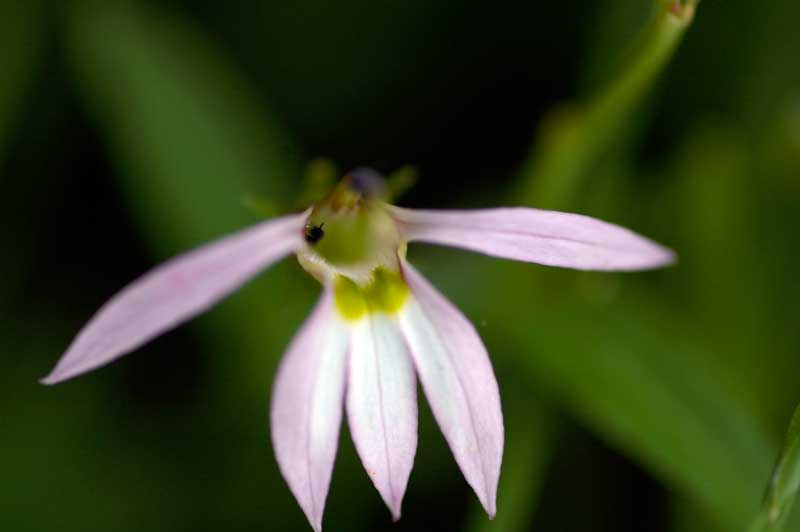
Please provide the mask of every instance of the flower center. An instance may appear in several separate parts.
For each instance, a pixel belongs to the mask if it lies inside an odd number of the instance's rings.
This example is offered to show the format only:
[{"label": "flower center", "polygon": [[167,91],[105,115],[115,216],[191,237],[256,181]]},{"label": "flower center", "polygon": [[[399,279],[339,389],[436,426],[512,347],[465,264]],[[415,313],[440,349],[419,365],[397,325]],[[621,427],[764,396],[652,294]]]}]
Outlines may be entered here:
[{"label": "flower center", "polygon": [[305,246],[298,253],[298,258],[302,266],[324,284],[336,281],[337,277],[345,277],[362,290],[376,282],[378,269],[399,274],[398,255],[404,252],[404,247],[394,221],[388,212],[383,197],[385,186],[382,178],[371,170],[359,169],[345,176],[330,194],[314,205],[306,223],[304,232]]}]

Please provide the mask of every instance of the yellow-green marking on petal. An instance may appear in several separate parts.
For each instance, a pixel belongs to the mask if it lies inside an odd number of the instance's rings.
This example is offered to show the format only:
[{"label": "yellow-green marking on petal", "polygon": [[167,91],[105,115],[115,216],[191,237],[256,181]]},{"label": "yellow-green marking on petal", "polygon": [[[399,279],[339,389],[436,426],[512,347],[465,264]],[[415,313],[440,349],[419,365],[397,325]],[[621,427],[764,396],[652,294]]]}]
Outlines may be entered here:
[{"label": "yellow-green marking on petal", "polygon": [[379,267],[374,270],[373,282],[366,287],[366,297],[368,306],[371,310],[391,314],[398,312],[402,309],[406,301],[409,291],[408,287],[399,272],[389,270],[383,267]]},{"label": "yellow-green marking on petal", "polygon": [[404,280],[399,272],[395,272],[379,266],[373,270],[372,280],[364,286],[360,286],[350,279],[341,275],[337,276],[334,282],[334,298],[336,307],[340,315],[348,321],[357,321],[367,313],[378,313],[393,314],[400,311],[408,298],[409,290]]},{"label": "yellow-green marking on petal", "polygon": [[334,295],[335,305],[340,315],[348,321],[358,321],[367,311],[366,301],[362,294],[362,290],[350,279],[339,274],[334,281]]}]

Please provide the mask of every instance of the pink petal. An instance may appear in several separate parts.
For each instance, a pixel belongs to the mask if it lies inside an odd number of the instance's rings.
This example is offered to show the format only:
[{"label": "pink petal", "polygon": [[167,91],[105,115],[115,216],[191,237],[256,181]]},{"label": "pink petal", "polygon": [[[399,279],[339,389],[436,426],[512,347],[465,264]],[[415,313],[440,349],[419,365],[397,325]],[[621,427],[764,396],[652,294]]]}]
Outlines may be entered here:
[{"label": "pink petal", "polygon": [[371,314],[359,321],[353,328],[346,401],[350,431],[358,453],[368,474],[396,520],[400,518],[402,500],[413,463],[417,442],[417,409],[415,375],[402,336],[396,323],[387,316],[380,314]]},{"label": "pink petal", "polygon": [[179,325],[207,309],[269,265],[295,250],[302,242],[302,230],[306,217],[305,213],[267,221],[169,260],[130,284],[104,305],[81,331],[51,373],[40,382],[47,384],[54,384],[106,364],[135,349],[156,336]]},{"label": "pink petal", "polygon": [[401,313],[400,322],[426,396],[436,419],[467,481],[474,490],[488,514],[493,517],[496,511],[496,495],[504,443],[504,428],[498,387],[486,349],[471,323],[419,273],[410,264],[404,264],[404,275],[414,297]]},{"label": "pink petal", "polygon": [[674,252],[627,229],[583,215],[525,208],[499,208],[467,211],[457,210],[443,211],[406,209],[389,207],[407,241],[420,241],[463,248],[493,256],[543,264],[585,270],[639,270],[663,266],[675,261]]},{"label": "pink petal", "polygon": [[270,414],[272,443],[280,469],[291,490],[315,531],[321,531],[322,517],[337,449],[342,410],[348,342],[348,331],[333,313],[331,292],[326,290],[311,315],[293,340],[282,361],[274,382]]}]

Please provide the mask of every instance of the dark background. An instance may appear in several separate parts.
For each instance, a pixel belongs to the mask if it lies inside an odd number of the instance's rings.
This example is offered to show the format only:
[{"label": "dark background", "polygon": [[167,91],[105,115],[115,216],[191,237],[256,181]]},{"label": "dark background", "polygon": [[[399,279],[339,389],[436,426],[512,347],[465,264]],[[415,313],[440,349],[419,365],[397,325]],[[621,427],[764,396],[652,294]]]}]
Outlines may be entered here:
[{"label": "dark background", "polygon": [[[681,261],[673,269],[635,274],[582,273],[506,263],[457,251],[413,247],[408,256],[474,321],[491,352],[503,396],[507,445],[495,522],[488,521],[462,478],[426,406],[422,406],[418,455],[399,523],[393,524],[343,432],[324,522],[326,530],[744,531],[757,508],[798,398],[800,223],[800,3],[705,0],[674,55],[661,66],[645,46],[663,27],[652,21],[661,4],[639,0],[540,2],[363,1],[235,2],[84,1],[58,2],[0,0],[0,424],[0,531],[95,531],[308,530],[308,525],[279,474],[269,445],[267,411],[270,383],[279,357],[319,290],[291,259],[273,268],[214,310],[107,368],[50,389],[38,384],[91,313],[123,285],[170,255],[271,215],[294,210],[308,185],[309,161],[324,157],[343,170],[367,164],[387,173],[411,163],[420,177],[400,204],[438,208],[519,204],[578,211],[623,224],[677,249]],[[599,114],[591,114],[634,65],[655,65],[646,82]]]}]

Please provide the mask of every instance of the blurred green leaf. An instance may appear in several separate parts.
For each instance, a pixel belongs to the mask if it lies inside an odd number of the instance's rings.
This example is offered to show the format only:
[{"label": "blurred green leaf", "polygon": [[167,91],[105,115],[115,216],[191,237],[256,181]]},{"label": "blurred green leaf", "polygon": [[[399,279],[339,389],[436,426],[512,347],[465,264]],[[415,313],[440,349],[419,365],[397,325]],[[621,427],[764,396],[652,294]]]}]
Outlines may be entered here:
[{"label": "blurred green leaf", "polygon": [[491,321],[504,325],[498,332],[515,346],[526,346],[527,355],[519,357],[518,363],[532,378],[532,386],[549,390],[575,415],[613,444],[642,463],[664,481],[697,501],[727,530],[736,530],[752,515],[754,498],[769,469],[770,445],[754,418],[736,408],[737,400],[720,387],[710,368],[704,366],[703,357],[687,340],[677,342],[681,331],[673,331],[644,309],[649,307],[648,303],[621,305],[591,305],[585,302],[579,308],[552,306],[527,312],[528,320],[516,320],[511,316],[495,316]]},{"label": "blurred green leaf", "polygon": [[123,186],[136,200],[131,202],[163,255],[191,244],[196,244],[252,221],[250,214],[241,204],[241,198],[253,193],[285,206],[290,196],[291,182],[302,175],[297,149],[266,104],[208,37],[170,11],[155,12],[123,2],[83,4],[72,12],[69,40],[70,61],[86,99],[101,126],[109,133],[112,153],[125,167]]},{"label": "blurred green leaf", "polygon": [[4,159],[5,152],[10,133],[21,114],[26,98],[26,93],[32,84],[44,46],[44,32],[40,2],[36,0],[21,2],[0,2],[0,79],[0,164]]},{"label": "blurred green leaf", "polygon": [[800,17],[800,6],[797,2],[785,1],[779,2],[747,3],[749,21],[754,31],[750,46],[737,63],[742,86],[736,94],[748,119],[769,131],[773,130],[777,113],[784,107],[796,103],[800,93],[800,71],[797,67],[797,52],[800,48],[800,34],[797,30],[797,21]]},{"label": "blurred green leaf", "polygon": [[800,406],[795,411],[787,431],[786,440],[777,465],[772,475],[762,507],[750,528],[748,532],[776,532],[787,529],[786,524],[800,488]]},{"label": "blurred green leaf", "polygon": [[541,405],[531,400],[529,390],[514,390],[510,383],[504,383],[504,398],[510,398],[513,403],[504,405],[505,417],[506,438],[501,479],[498,488],[497,515],[492,521],[488,519],[484,509],[477,503],[473,504],[472,514],[465,528],[471,532],[512,532],[529,530],[531,521],[536,510],[540,492],[544,483],[547,468],[553,453],[558,430],[554,416]]},{"label": "blurred green leaf", "polygon": [[708,513],[701,510],[694,501],[689,500],[685,497],[679,495],[670,498],[669,504],[670,508],[670,525],[668,529],[675,532],[718,532],[721,530],[718,524],[709,520]]},{"label": "blurred green leaf", "polygon": [[778,280],[778,272],[771,272],[774,252],[764,253],[774,247],[764,236],[767,231],[759,220],[759,211],[772,203],[759,192],[759,182],[767,179],[759,165],[753,144],[745,131],[726,120],[717,117],[699,121],[682,140],[669,174],[674,176],[654,200],[671,196],[680,207],[665,215],[665,224],[681,244],[681,265],[675,276],[681,289],[673,294],[684,306],[684,313],[703,322],[703,341],[709,361],[717,370],[717,374],[760,419],[781,420],[786,416],[786,406],[796,402],[795,379],[797,360],[788,350],[773,349],[769,364],[753,364],[764,350],[765,342],[776,342],[780,332],[775,328],[778,323],[770,309],[775,305],[775,294],[768,288]]}]

